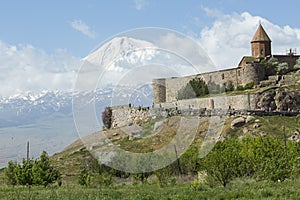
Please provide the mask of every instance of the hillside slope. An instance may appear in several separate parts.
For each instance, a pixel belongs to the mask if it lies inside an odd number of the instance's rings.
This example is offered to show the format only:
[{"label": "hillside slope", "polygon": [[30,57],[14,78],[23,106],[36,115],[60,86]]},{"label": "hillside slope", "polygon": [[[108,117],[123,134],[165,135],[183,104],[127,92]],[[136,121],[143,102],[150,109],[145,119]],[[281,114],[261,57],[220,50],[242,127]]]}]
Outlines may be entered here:
[{"label": "hillside slope", "polygon": [[[142,127],[145,133],[144,137],[136,138],[128,135],[121,129],[114,129],[92,134],[76,141],[67,147],[61,152],[55,154],[51,157],[53,164],[59,168],[62,174],[64,184],[77,184],[77,177],[80,171],[81,165],[87,161],[93,159],[92,155],[103,142],[108,138],[116,145],[123,149],[133,152],[147,152],[161,148],[170,142],[175,135],[180,119],[178,116],[173,116],[163,121],[161,129],[153,133],[147,133],[150,126],[154,126],[155,122],[150,122]],[[231,128],[231,122],[239,116],[227,116],[224,125],[219,133],[215,137],[211,137],[210,140],[216,141],[224,139],[228,137],[242,137],[249,134],[259,137],[264,137],[268,135],[283,140],[284,136],[283,127],[287,138],[294,134],[295,131],[300,130],[300,117],[298,116],[291,117],[279,116],[254,117],[251,121],[239,127]],[[191,145],[195,146],[200,148],[204,140],[207,142],[206,136],[209,125],[208,118],[203,118],[197,126],[197,130]]]}]

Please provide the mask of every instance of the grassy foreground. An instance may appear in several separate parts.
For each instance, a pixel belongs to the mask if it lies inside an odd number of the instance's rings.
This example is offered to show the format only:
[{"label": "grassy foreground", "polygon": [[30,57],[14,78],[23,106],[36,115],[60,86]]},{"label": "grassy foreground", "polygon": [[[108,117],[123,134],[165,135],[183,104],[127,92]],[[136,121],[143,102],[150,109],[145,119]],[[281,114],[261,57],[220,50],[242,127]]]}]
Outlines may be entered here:
[{"label": "grassy foreground", "polygon": [[158,199],[178,199],[182,200],[187,199],[299,199],[300,195],[300,188],[299,186],[300,180],[295,181],[289,180],[281,183],[261,182],[254,182],[236,181],[225,188],[219,187],[213,189],[205,185],[199,185],[195,188],[191,188],[190,184],[185,184],[165,187],[161,188],[156,185],[143,185],[129,186],[121,185],[123,186],[97,188],[73,187],[47,188],[39,187],[28,188],[24,187],[13,188],[11,187],[4,187],[0,188],[0,199],[70,199],[79,199],[83,200],[88,199],[136,199],[140,200],[143,199],[147,200]]}]

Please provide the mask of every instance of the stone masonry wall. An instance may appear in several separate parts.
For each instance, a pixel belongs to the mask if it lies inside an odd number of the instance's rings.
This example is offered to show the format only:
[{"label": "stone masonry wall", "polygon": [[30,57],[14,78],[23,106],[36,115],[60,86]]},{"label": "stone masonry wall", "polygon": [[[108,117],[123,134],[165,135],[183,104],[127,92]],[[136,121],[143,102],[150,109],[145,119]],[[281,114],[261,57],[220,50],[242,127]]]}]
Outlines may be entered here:
[{"label": "stone masonry wall", "polygon": [[155,104],[153,108],[144,108],[124,106],[120,106],[112,107],[112,123],[111,127],[114,128],[126,126],[129,126],[133,124],[137,124],[141,122],[146,122],[151,119],[161,116],[166,117],[168,114],[166,110],[171,110],[169,109],[178,110],[203,109],[212,109],[212,101],[213,103],[213,109],[223,109],[225,110],[230,108],[237,110],[252,110],[256,109],[256,105],[258,100],[258,96],[254,94],[244,94],[246,95],[226,96],[219,96],[207,98],[197,98],[193,99],[181,100],[175,102],[171,102]]},{"label": "stone masonry wall", "polygon": [[130,125],[134,123],[144,122],[148,120],[148,118],[153,117],[151,116],[156,116],[155,110],[148,108],[135,107],[131,107],[123,105],[124,106],[118,106],[112,107],[112,122],[111,127],[113,128],[126,126]]},{"label": "stone masonry wall", "polygon": [[[221,86],[228,84],[231,81],[236,88],[239,85],[246,85],[247,83],[254,82],[258,86],[259,82],[265,79],[265,74],[264,67],[257,63],[251,63],[244,66],[240,68],[236,68],[200,74],[191,76],[175,78],[166,78],[164,83],[165,85],[165,92],[163,91],[163,87],[158,88],[154,83],[153,87],[153,93],[154,103],[166,102],[170,102],[177,101],[177,96],[179,90],[187,85],[189,81],[197,77],[201,77],[206,83],[213,82]],[[161,97],[165,95],[165,101],[161,98],[157,97],[157,93]],[[154,80],[155,84],[159,80]],[[160,82],[163,79],[159,79]]]},{"label": "stone masonry wall", "polygon": [[277,60],[278,58],[278,61],[282,63],[282,62],[286,62],[288,64],[289,68],[293,68],[296,63],[296,61],[300,56],[298,55],[292,55],[294,56],[286,55],[273,55],[273,58],[274,56]]},{"label": "stone masonry wall", "polygon": [[[155,108],[173,108],[177,107],[179,109],[197,109],[202,108],[213,109],[211,108],[218,109],[230,109],[228,108],[239,110],[252,110],[256,109],[256,105],[258,100],[258,95],[254,94],[244,94],[246,95],[225,96],[227,95],[213,97],[205,98],[197,98],[191,99],[181,100],[174,102],[169,102],[165,103],[155,104]],[[213,108],[212,105],[212,101],[213,103]]]},{"label": "stone masonry wall", "polygon": [[153,101],[154,103],[165,102],[166,100],[166,79],[155,79],[152,81],[153,95]]}]

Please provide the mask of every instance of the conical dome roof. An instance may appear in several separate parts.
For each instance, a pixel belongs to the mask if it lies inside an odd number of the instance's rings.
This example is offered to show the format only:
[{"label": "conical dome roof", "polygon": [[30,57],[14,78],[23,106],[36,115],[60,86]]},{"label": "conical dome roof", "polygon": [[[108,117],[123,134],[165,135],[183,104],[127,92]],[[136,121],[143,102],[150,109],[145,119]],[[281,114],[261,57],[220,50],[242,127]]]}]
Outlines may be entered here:
[{"label": "conical dome roof", "polygon": [[271,42],[271,41],[269,37],[265,31],[261,24],[260,24],[253,37],[251,42],[256,42],[267,41]]}]

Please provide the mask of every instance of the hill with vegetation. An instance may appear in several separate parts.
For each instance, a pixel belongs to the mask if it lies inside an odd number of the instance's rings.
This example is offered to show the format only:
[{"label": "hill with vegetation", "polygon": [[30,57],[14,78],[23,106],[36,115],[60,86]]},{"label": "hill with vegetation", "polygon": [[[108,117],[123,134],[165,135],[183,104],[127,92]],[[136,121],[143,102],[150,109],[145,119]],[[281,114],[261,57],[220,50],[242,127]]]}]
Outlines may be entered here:
[{"label": "hill with vegetation", "polygon": [[[61,173],[63,184],[78,184],[78,178],[82,171],[87,166],[91,166],[95,160],[90,150],[92,146],[97,146],[97,141],[105,135],[116,145],[120,146],[120,148],[133,152],[144,152],[156,150],[167,144],[175,134],[175,131],[178,127],[180,118],[175,116],[169,118],[164,122],[165,126],[160,132],[151,134],[144,138],[136,138],[132,139],[120,129],[108,130],[90,135],[78,140],[66,148],[61,152],[53,155],[51,158],[53,165],[57,167]],[[242,116],[227,116],[219,136],[215,138],[216,142],[231,138],[239,140],[249,137],[258,138],[275,138],[280,144],[284,145],[284,141],[291,137],[300,130],[300,118],[297,116],[290,117],[280,116],[274,116],[254,117],[248,122],[241,126],[236,127],[232,127],[232,122]],[[201,124],[200,122],[193,142],[186,153],[179,155],[180,157],[181,168],[187,172],[182,175],[185,176],[185,180],[179,180],[185,182],[191,182],[198,177],[198,173],[195,171],[190,171],[191,168],[195,167],[198,154],[201,148],[207,131],[209,126],[208,119],[202,119]],[[124,175],[114,176],[112,181],[116,184],[122,183],[131,184],[139,182],[138,177],[137,176],[124,173]],[[147,128],[151,127],[156,122],[148,122],[148,124],[144,124],[144,131],[147,132]],[[174,173],[175,177],[179,178],[178,169],[175,162],[174,165]],[[90,168],[85,172],[90,171],[92,175],[95,169]],[[190,156],[194,158],[193,164]]]}]

